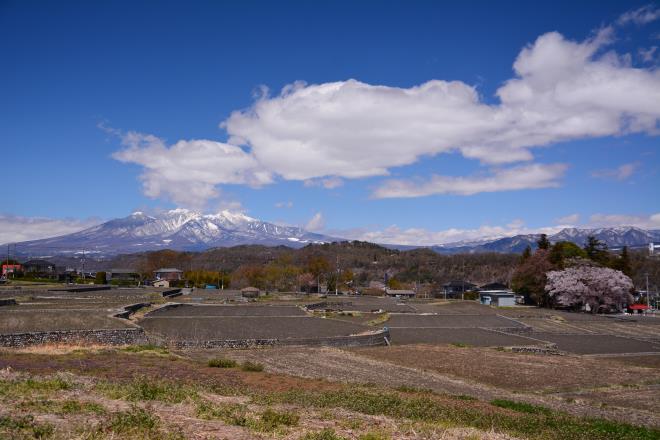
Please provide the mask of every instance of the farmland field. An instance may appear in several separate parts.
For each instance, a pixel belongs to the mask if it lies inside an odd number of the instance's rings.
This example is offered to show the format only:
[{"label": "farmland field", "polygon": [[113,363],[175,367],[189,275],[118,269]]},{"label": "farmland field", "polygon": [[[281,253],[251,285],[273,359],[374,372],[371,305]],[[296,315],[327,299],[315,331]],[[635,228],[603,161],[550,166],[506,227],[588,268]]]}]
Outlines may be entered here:
[{"label": "farmland field", "polygon": [[[474,302],[423,300],[403,302],[396,299],[367,297],[315,298],[287,295],[246,303],[238,295],[203,291],[174,298],[163,298],[161,291],[152,289],[116,289],[96,292],[15,292],[18,305],[0,307],[0,334],[33,331],[142,327],[150,339],[165,346],[130,346],[122,348],[59,345],[0,350],[0,438],[205,438],[309,440],[334,435],[333,439],[558,439],[660,439],[660,361],[659,326],[656,320],[635,318],[618,319],[526,307],[492,308]],[[324,338],[372,331],[388,326],[392,346],[344,348],[294,346],[252,349],[171,349],[167,342],[181,341]],[[151,303],[126,320],[110,316],[128,304]],[[304,304],[325,302],[321,312],[305,311]],[[509,347],[524,347],[542,352],[518,353]],[[126,428],[122,423],[146,424]],[[556,345],[556,354],[546,351]],[[128,415],[139,414],[141,422]]]}]

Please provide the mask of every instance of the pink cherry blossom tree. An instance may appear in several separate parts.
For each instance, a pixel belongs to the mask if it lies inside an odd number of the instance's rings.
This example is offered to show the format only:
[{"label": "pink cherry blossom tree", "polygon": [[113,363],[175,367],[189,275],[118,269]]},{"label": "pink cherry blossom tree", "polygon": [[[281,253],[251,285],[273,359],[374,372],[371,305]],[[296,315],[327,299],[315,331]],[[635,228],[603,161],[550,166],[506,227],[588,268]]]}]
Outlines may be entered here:
[{"label": "pink cherry blossom tree", "polygon": [[632,302],[631,292],[633,288],[632,280],[620,271],[608,268],[583,265],[578,265],[562,270],[548,272],[545,289],[550,297],[558,304],[565,306],[577,308],[588,305],[591,311],[595,312],[601,309],[613,310],[622,310],[623,304]]}]

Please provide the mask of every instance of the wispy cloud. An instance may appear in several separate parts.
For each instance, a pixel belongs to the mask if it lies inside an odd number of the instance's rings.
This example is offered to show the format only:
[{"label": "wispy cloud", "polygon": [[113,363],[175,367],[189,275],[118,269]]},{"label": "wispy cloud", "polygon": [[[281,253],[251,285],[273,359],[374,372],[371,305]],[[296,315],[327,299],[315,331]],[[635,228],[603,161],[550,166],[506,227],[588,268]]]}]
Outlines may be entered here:
[{"label": "wispy cloud", "polygon": [[593,171],[590,176],[597,178],[610,179],[621,181],[626,180],[631,177],[634,173],[640,166],[639,162],[629,163],[623,164],[618,167],[614,169],[604,169]]},{"label": "wispy cloud", "polygon": [[647,49],[643,48],[641,48],[637,51],[643,62],[649,63],[653,62],[658,48],[657,46],[653,46]]},{"label": "wispy cloud", "polygon": [[588,222],[583,224],[578,224],[580,219],[579,214],[573,214],[557,219],[557,224],[543,227],[529,227],[521,220],[516,220],[504,225],[485,225],[475,228],[452,228],[441,230],[431,230],[423,228],[403,228],[396,225],[392,225],[381,229],[375,228],[360,228],[344,230],[325,230],[329,235],[384,244],[394,244],[418,246],[424,246],[455,243],[465,241],[474,241],[487,240],[524,234],[537,234],[544,233],[550,235],[554,234],[567,227],[593,228],[604,227],[633,226],[648,229],[660,229],[660,212],[648,215],[597,214],[590,216]]},{"label": "wispy cloud", "polygon": [[417,182],[413,180],[389,180],[374,191],[373,198],[405,198],[426,196],[434,194],[446,194],[469,195],[486,192],[495,192],[539,188],[557,187],[567,167],[565,164],[532,164],[523,166],[504,169],[495,169],[491,175],[485,176],[459,177],[451,177],[435,175],[428,181]]},{"label": "wispy cloud", "polygon": [[589,217],[589,226],[594,227],[605,227],[628,226],[633,226],[648,229],[660,229],[660,212],[655,214],[647,215],[610,214],[595,214]]},{"label": "wispy cloud", "polygon": [[644,25],[654,21],[660,18],[660,8],[657,7],[651,4],[629,11],[621,15],[617,21],[617,24],[622,25],[632,24],[639,25]]},{"label": "wispy cloud", "polygon": [[575,214],[571,214],[557,219],[557,223],[560,225],[576,225],[579,223],[580,219],[580,215],[576,213]]},{"label": "wispy cloud", "polygon": [[292,208],[294,204],[293,203],[292,201],[288,201],[284,202],[278,202],[273,205],[277,208]]},{"label": "wispy cloud", "polygon": [[77,232],[100,223],[100,219],[59,219],[39,217],[26,217],[4,214],[0,214],[0,243],[12,243],[47,238]]},{"label": "wispy cloud", "polygon": [[309,231],[322,231],[325,227],[325,220],[321,212],[317,212],[305,225],[305,229]]},{"label": "wispy cloud", "polygon": [[342,178],[336,177],[328,177],[330,178],[316,179],[308,179],[304,181],[304,187],[310,187],[321,186],[326,189],[334,189],[343,186],[344,182]]}]

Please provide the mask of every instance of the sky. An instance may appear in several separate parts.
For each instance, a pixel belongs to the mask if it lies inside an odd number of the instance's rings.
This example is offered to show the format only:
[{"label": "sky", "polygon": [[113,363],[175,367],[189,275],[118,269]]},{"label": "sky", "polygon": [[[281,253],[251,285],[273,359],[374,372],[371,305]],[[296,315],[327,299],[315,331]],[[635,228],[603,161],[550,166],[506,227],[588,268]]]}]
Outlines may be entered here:
[{"label": "sky", "polygon": [[660,229],[660,2],[609,1],[311,2],[6,1],[0,0],[0,140],[6,193],[0,209],[0,243],[64,234],[138,210],[155,212],[180,207],[211,213],[224,209],[237,210],[266,221],[297,226],[341,237],[399,244],[437,244],[481,237],[556,231],[566,226],[587,227],[628,225]]}]

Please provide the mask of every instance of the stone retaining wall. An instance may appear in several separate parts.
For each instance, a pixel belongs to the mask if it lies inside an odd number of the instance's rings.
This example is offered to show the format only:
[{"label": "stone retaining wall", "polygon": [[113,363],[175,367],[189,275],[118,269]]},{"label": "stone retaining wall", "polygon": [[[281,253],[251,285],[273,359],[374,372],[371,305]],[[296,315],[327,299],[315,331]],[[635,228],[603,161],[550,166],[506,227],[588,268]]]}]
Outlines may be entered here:
[{"label": "stone retaining wall", "polygon": [[15,299],[11,298],[9,299],[0,299],[0,306],[6,306],[17,305],[17,303]]},{"label": "stone retaining wall", "polygon": [[335,309],[341,306],[344,307],[348,306],[352,306],[354,304],[351,302],[329,302],[325,301],[325,302],[314,303],[305,305],[304,308],[310,311],[322,310]]},{"label": "stone retaining wall", "polygon": [[85,292],[94,291],[111,290],[111,285],[92,285],[90,286],[75,286],[62,288],[58,288],[48,289],[49,292]]},{"label": "stone retaining wall", "polygon": [[513,352],[526,353],[539,354],[562,355],[564,354],[557,348],[556,344],[549,344],[546,346],[519,346],[505,347]]},{"label": "stone retaining wall", "polygon": [[138,303],[129,305],[123,307],[124,310],[120,312],[113,315],[113,317],[127,319],[138,310],[142,308],[151,306],[151,303],[147,302],[148,303]]},{"label": "stone retaining wall", "polygon": [[162,294],[163,297],[170,298],[180,296],[182,295],[182,289],[178,288],[180,289],[174,289],[163,291]]},{"label": "stone retaining wall", "polygon": [[145,344],[148,342],[146,334],[142,328],[131,328],[129,329],[116,329],[82,330],[59,331],[37,332],[6,334],[0,334],[0,346],[18,348],[37,345],[53,343],[76,344],[126,345]]},{"label": "stone retaining wall", "polygon": [[234,348],[241,349],[258,348],[278,346],[319,346],[342,347],[377,346],[387,345],[390,338],[389,330],[384,330],[358,335],[330,337],[314,338],[276,339],[256,339],[234,340],[189,341],[177,341],[173,340],[167,341],[167,345],[177,348]]}]

